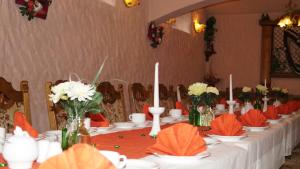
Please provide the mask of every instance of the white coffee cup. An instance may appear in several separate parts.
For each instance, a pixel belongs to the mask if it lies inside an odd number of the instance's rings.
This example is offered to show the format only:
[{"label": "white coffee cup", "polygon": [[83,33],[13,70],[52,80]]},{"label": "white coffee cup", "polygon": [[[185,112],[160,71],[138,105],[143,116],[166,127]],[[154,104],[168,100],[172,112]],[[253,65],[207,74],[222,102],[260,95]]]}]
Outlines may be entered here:
[{"label": "white coffee cup", "polygon": [[84,122],[84,126],[88,131],[90,129],[91,125],[91,119],[89,118],[85,118],[83,124]]},{"label": "white coffee cup", "polygon": [[225,109],[225,105],[223,104],[216,104],[216,109],[220,111],[226,110]]},{"label": "white coffee cup", "polygon": [[182,110],[180,109],[171,109],[169,112],[170,116],[176,119],[177,119],[181,118],[182,112]]},{"label": "white coffee cup", "polygon": [[112,151],[100,150],[99,152],[109,160],[111,161],[113,165],[117,168],[124,168],[126,165],[127,161],[127,157],[125,155],[121,155],[117,152]]},{"label": "white coffee cup", "polygon": [[38,155],[37,162],[40,163],[44,162],[47,158],[47,155],[49,148],[50,141],[46,140],[41,140],[37,142],[38,146]]},{"label": "white coffee cup", "polygon": [[63,152],[62,151],[61,144],[58,142],[50,142],[47,154],[47,159],[59,154]]},{"label": "white coffee cup", "polygon": [[133,113],[129,115],[129,119],[134,123],[137,124],[141,124],[145,123],[146,119],[146,117],[144,113]]}]

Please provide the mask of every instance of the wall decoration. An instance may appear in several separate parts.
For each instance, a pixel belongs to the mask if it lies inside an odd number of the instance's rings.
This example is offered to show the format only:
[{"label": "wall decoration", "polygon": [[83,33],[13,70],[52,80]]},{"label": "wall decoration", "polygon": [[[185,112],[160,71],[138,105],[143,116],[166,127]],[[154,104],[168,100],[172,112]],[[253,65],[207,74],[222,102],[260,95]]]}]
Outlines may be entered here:
[{"label": "wall decoration", "polygon": [[21,12],[22,16],[27,16],[29,21],[36,17],[39,18],[46,19],[48,11],[48,8],[52,2],[52,0],[15,0],[16,4],[20,5],[19,10],[20,8],[20,14]]},{"label": "wall decoration", "polygon": [[215,32],[218,30],[215,27],[216,21],[215,17],[212,16],[211,18],[210,16],[206,22],[206,28],[204,33],[205,49],[204,53],[205,51],[206,62],[208,62],[210,57],[214,54],[216,53],[214,48],[214,44],[213,44],[215,36]]},{"label": "wall decoration", "polygon": [[[262,27],[262,31],[261,54],[262,54],[261,59],[261,82],[263,82],[263,79],[267,79],[267,81],[271,81],[271,78],[300,78],[300,26],[296,26],[287,28],[281,26],[277,24],[282,17],[272,20],[267,14],[263,14],[259,22]],[[300,15],[300,11],[294,14]]]},{"label": "wall decoration", "polygon": [[130,8],[136,6],[140,5],[140,4],[139,0],[123,0],[126,7]]},{"label": "wall decoration", "polygon": [[154,48],[158,47],[158,45],[162,43],[162,39],[164,34],[163,29],[165,29],[161,26],[155,26],[157,25],[153,22],[151,22],[148,29],[148,38],[151,42],[150,46],[151,45]]},{"label": "wall decoration", "polygon": [[206,25],[205,24],[201,24],[199,20],[197,19],[195,19],[194,22],[194,29],[196,33],[200,33],[205,31]]}]

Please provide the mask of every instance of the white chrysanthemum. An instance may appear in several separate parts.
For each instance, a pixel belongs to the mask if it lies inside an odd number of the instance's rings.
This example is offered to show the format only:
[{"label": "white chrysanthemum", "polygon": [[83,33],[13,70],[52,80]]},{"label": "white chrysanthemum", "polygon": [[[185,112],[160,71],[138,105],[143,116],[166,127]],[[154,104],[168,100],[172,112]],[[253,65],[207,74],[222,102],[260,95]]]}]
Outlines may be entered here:
[{"label": "white chrysanthemum", "polygon": [[66,92],[67,95],[71,100],[78,99],[78,101],[81,101],[92,100],[92,97],[95,93],[96,92],[94,87],[90,85],[86,85],[80,82],[75,82],[71,81],[70,84],[70,85]]},{"label": "white chrysanthemum", "polygon": [[50,99],[53,103],[57,103],[62,97],[65,97],[66,93],[66,91],[69,87],[69,82],[64,82],[52,87],[51,90],[52,94],[50,95]]},{"label": "white chrysanthemum", "polygon": [[262,85],[258,85],[257,84],[256,89],[262,92],[266,92],[267,91],[267,87],[266,87]]},{"label": "white chrysanthemum", "polygon": [[189,86],[188,91],[189,89],[188,94],[191,95],[199,96],[205,92],[206,92],[207,84],[203,83],[202,83],[196,82],[198,83],[195,83]]},{"label": "white chrysanthemum", "polygon": [[281,91],[281,88],[279,87],[272,87],[272,91]]},{"label": "white chrysanthemum", "polygon": [[287,94],[288,93],[288,89],[286,88],[284,88],[280,91],[282,91],[282,93]]},{"label": "white chrysanthemum", "polygon": [[215,87],[207,87],[207,88],[206,92],[209,93],[213,93],[217,95],[219,95],[219,90]]},{"label": "white chrysanthemum", "polygon": [[249,87],[245,86],[244,88],[243,86],[242,92],[247,93],[247,92],[251,92],[252,89]]}]

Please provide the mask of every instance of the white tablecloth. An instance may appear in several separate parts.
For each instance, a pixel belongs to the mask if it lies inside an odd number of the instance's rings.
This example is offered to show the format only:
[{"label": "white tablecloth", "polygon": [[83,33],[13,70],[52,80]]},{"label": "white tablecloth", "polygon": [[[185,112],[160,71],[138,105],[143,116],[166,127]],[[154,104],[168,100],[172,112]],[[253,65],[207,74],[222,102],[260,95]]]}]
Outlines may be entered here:
[{"label": "white tablecloth", "polygon": [[[193,161],[173,160],[171,161],[152,155],[142,158],[146,160],[152,161],[159,164],[161,169],[232,169],[279,169],[281,165],[285,162],[285,156],[291,155],[292,149],[300,143],[300,110],[292,116],[283,120],[278,124],[269,125],[271,127],[262,132],[247,132],[248,137],[238,142],[226,142],[208,148],[208,150],[211,154],[210,156],[202,159]],[[114,129],[105,133],[115,132],[120,131],[120,129]]]},{"label": "white tablecloth", "polygon": [[170,161],[151,155],[142,159],[144,159],[158,163],[162,169],[232,169],[279,169],[285,161],[285,156],[291,155],[292,149],[300,143],[300,110],[297,113],[289,118],[283,120],[278,124],[271,125],[270,128],[262,132],[248,132],[248,137],[238,142],[226,143],[222,143],[208,149],[212,156],[193,162],[177,161]]}]

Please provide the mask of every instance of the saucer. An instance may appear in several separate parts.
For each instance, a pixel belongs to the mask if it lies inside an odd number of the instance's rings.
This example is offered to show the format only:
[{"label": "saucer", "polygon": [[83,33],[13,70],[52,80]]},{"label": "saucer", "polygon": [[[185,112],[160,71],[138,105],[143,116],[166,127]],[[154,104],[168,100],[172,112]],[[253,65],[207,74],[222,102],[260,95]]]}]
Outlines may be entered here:
[{"label": "saucer", "polygon": [[116,122],[118,123],[114,123],[114,125],[116,128],[125,129],[130,129],[135,127],[137,125],[131,122]]},{"label": "saucer", "polygon": [[177,120],[172,117],[168,116],[169,117],[165,117],[161,118],[161,122],[166,123],[171,123],[175,121],[175,120]]}]

